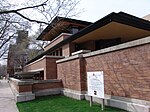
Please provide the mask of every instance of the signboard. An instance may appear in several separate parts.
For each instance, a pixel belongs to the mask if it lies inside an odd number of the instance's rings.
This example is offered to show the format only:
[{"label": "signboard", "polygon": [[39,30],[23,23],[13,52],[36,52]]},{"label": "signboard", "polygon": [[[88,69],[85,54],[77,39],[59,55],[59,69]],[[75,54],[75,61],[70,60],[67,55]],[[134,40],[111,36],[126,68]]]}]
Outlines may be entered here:
[{"label": "signboard", "polygon": [[98,71],[96,72],[87,72],[87,79],[88,91],[88,95],[91,96],[97,97],[100,98],[104,98],[104,84],[103,71]]}]

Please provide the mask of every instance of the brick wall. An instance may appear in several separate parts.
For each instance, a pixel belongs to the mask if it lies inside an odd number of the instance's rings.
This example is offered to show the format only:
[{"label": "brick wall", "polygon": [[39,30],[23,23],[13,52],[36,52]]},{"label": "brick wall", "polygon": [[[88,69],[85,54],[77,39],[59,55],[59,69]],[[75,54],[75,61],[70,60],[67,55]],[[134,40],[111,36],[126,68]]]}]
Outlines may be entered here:
[{"label": "brick wall", "polygon": [[25,66],[24,66],[23,70],[25,71],[23,72],[37,71],[35,70],[43,69],[44,71],[45,66],[44,66],[46,62],[45,58],[41,58],[41,59],[33,63],[29,64]]},{"label": "brick wall", "polygon": [[84,58],[68,59],[69,60],[59,61],[57,63],[57,69],[58,78],[63,80],[64,89],[65,88],[74,90],[83,91],[87,90],[87,84],[86,80],[87,80],[86,72],[97,71],[104,71],[105,89],[105,94],[124,97],[146,100],[150,101],[150,49],[150,44],[144,44],[146,45],[142,45],[130,48],[123,49],[106,53],[102,53],[92,56],[87,56],[83,55]]},{"label": "brick wall", "polygon": [[81,82],[82,76],[81,74],[84,74],[84,70],[83,72],[82,68],[83,70],[82,66],[84,66],[80,63],[82,63],[82,58],[78,58],[80,59],[76,59],[69,61],[68,61],[62,63],[58,63],[57,65],[57,69],[58,79],[62,79],[63,87],[66,88],[79,91],[82,91],[82,85],[81,87],[82,80]]},{"label": "brick wall", "polygon": [[28,82],[17,80],[19,79],[11,78],[10,79],[10,86],[12,87],[13,91],[16,91],[18,93],[28,92],[32,92],[32,84],[34,83],[27,81]]},{"label": "brick wall", "polygon": [[65,56],[70,56],[70,51],[69,44],[66,44],[62,46],[62,55]]},{"label": "brick wall", "polygon": [[108,53],[85,58],[86,64],[86,70],[87,72],[94,71],[104,71],[105,89],[105,93],[109,95],[120,96],[124,97],[135,98],[143,100],[147,100],[150,101],[150,55],[150,44],[146,44],[148,45],[144,45],[126,49]]},{"label": "brick wall", "polygon": [[18,91],[19,93],[24,92],[32,92],[32,84],[28,85],[19,85],[18,87]]},{"label": "brick wall", "polygon": [[39,71],[44,71],[44,80],[49,79],[56,79],[57,77],[57,67],[56,62],[59,58],[60,59],[64,57],[54,56],[46,56],[42,58],[35,62],[25,66],[24,68],[24,72]]},{"label": "brick wall", "polygon": [[18,85],[17,82],[18,81],[10,80],[10,85],[13,85],[13,89],[17,91],[19,91],[19,86],[16,85]]},{"label": "brick wall", "polygon": [[44,75],[45,73],[44,78],[45,79],[57,79],[57,71],[56,60],[58,60],[58,58],[48,58],[50,59],[46,59],[46,64],[43,66],[45,66]]},{"label": "brick wall", "polygon": [[42,90],[46,90],[51,89],[60,88],[60,90],[63,86],[62,85],[62,81],[60,80],[54,79],[56,80],[50,79],[52,80],[45,80],[41,81],[43,80],[37,81],[33,81],[35,80],[29,81],[22,81],[17,79],[11,78],[10,80],[10,84],[13,90],[14,89],[19,93],[33,92],[31,93],[37,92]]},{"label": "brick wall", "polygon": [[64,40],[64,39],[69,37],[71,35],[69,34],[63,34],[59,35],[59,36],[54,39],[56,40],[52,40],[52,42],[45,47],[44,50],[45,51],[46,51],[54,46]]},{"label": "brick wall", "polygon": [[34,83],[33,86],[33,91],[37,91],[49,89],[62,88],[63,87],[61,82],[52,82],[50,83]]},{"label": "brick wall", "polygon": [[28,92],[32,92],[32,84],[19,84],[18,81],[11,81],[11,83],[14,87],[16,90],[17,91],[19,92],[17,93]]}]

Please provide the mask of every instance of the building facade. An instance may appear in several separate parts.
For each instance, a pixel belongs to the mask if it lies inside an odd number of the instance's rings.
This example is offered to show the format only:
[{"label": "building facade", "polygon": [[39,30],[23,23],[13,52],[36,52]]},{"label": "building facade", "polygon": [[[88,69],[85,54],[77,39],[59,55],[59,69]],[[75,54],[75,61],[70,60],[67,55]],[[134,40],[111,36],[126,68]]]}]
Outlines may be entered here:
[{"label": "building facade", "polygon": [[[112,13],[99,20],[94,23],[71,19],[66,18],[56,17],[52,22],[41,34],[37,39],[51,41],[49,45],[46,46],[44,52],[28,62],[24,68],[24,72],[40,72],[42,79],[47,80],[54,79],[58,79],[62,81],[61,90],[60,90],[64,95],[78,99],[90,99],[87,95],[87,72],[100,71],[104,71],[104,82],[105,100],[105,104],[111,106],[121,108],[130,111],[136,111],[140,112],[141,110],[147,112],[150,110],[150,57],[150,22],[146,20],[121,12],[117,13]],[[94,101],[100,102],[100,100],[95,97]]]},{"label": "building facade", "polygon": [[10,44],[8,53],[7,64],[7,73],[11,76],[13,76],[15,72],[20,72],[27,61],[27,54],[25,50],[27,49],[29,44],[28,41],[28,31],[20,30],[17,31],[16,43],[12,45],[13,44]]}]

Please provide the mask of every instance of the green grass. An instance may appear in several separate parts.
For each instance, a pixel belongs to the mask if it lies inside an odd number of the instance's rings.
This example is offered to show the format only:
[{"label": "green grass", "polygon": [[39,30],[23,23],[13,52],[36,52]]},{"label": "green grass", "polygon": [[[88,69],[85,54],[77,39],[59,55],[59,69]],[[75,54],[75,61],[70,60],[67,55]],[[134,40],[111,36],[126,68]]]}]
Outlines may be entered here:
[{"label": "green grass", "polygon": [[92,107],[89,106],[89,102],[84,100],[81,101],[70,98],[63,96],[48,96],[44,97],[40,97],[32,101],[28,102],[17,103],[18,109],[19,107],[19,112],[122,112],[124,111],[116,108],[109,107],[105,107],[105,110],[103,111],[101,111],[100,105],[95,103]]}]

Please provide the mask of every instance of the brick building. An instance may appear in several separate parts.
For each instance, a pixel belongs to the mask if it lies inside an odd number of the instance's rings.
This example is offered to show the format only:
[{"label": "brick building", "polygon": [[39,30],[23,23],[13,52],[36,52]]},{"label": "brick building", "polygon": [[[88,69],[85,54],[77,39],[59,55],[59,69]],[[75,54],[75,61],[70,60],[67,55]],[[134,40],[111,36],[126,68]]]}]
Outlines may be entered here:
[{"label": "brick building", "polygon": [[[134,111],[138,110],[140,112],[141,110],[147,112],[150,110],[150,45],[150,22],[146,20],[121,12],[117,13],[112,13],[99,20],[94,23],[60,17],[56,17],[45,29],[38,38],[40,40],[46,40],[51,41],[49,45],[46,46],[44,52],[28,62],[24,68],[24,72],[39,72],[41,79],[47,80],[52,79],[58,79],[62,81],[61,90],[60,90],[64,95],[78,99],[88,99],[87,92],[87,72],[96,71],[104,71],[104,77],[105,101],[106,105],[117,107],[130,111]],[[100,102],[96,97],[94,100]],[[43,88],[40,85],[39,88]]]},{"label": "brick building", "polygon": [[27,42],[28,38],[28,31],[22,30],[18,30],[17,32],[16,43],[14,44],[10,44],[9,49],[7,61],[7,73],[11,76],[13,76],[15,72],[20,71],[22,70],[21,66],[22,66],[26,63],[27,59],[27,54],[26,54],[24,49],[27,49],[28,48],[28,44],[30,43]]}]

